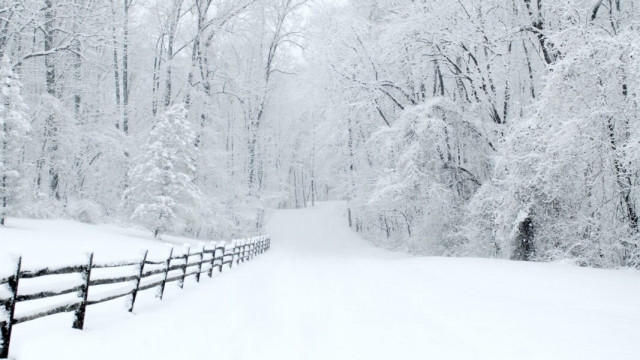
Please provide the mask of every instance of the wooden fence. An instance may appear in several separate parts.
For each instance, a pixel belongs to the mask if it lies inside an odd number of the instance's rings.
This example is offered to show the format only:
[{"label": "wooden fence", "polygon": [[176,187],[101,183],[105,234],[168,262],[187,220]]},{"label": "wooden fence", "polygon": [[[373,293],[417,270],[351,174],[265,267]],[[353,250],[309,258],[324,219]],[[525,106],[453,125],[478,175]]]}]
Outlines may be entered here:
[{"label": "wooden fence", "polygon": [[[236,264],[252,259],[256,255],[261,254],[270,248],[270,237],[266,235],[209,248],[204,247],[198,252],[190,252],[188,248],[185,254],[174,255],[172,249],[167,258],[159,261],[147,260],[148,250],[140,261],[98,264],[93,261],[93,253],[89,254],[87,263],[59,268],[45,268],[27,271],[21,269],[22,257],[18,259],[14,274],[5,278],[0,278],[0,286],[7,286],[10,294],[4,298],[0,294],[0,309],[4,309],[6,316],[0,323],[0,358],[8,358],[12,327],[17,324],[64,312],[75,312],[72,328],[83,329],[86,310],[87,306],[101,303],[124,297],[129,295],[128,311],[132,312],[138,292],[154,288],[158,289],[157,298],[162,299],[166,283],[177,281],[181,289],[186,278],[193,275],[199,283],[201,274],[205,273],[211,278],[215,268],[221,273],[224,267],[232,268]],[[22,293],[19,286],[21,279],[31,279],[64,274],[79,274],[82,280],[79,284],[59,290]],[[49,298],[74,293],[78,296],[71,301],[19,317],[15,316],[16,303]],[[124,291],[120,290],[97,299],[89,298],[89,290],[101,286],[120,283],[131,283],[132,287]],[[132,274],[124,275],[120,274],[110,277],[92,278],[92,271],[98,269],[118,269],[127,270]],[[149,277],[150,281],[143,283]]]}]

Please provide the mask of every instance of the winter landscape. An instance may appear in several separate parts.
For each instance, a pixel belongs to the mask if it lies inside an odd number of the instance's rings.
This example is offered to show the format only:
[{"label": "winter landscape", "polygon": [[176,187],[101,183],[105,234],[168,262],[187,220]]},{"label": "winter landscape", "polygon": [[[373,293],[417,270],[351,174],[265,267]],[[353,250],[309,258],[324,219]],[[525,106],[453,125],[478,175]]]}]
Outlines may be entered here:
[{"label": "winter landscape", "polygon": [[43,359],[640,359],[640,2],[630,0],[0,0],[0,358]]}]

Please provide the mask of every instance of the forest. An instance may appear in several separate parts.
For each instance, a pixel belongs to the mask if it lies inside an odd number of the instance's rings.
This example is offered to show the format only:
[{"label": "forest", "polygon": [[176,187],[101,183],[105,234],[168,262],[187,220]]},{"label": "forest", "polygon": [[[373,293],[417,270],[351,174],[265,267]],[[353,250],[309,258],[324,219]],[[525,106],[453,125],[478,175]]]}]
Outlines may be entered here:
[{"label": "forest", "polygon": [[73,219],[89,223],[110,222],[143,226],[157,237],[167,233],[210,239],[251,235],[262,231],[267,208],[308,208],[323,200],[345,200],[349,204],[344,222],[376,245],[422,255],[486,257],[533,261],[570,261],[584,267],[640,267],[640,104],[640,2],[631,0],[6,0],[0,2],[0,225],[10,226],[12,217]]}]

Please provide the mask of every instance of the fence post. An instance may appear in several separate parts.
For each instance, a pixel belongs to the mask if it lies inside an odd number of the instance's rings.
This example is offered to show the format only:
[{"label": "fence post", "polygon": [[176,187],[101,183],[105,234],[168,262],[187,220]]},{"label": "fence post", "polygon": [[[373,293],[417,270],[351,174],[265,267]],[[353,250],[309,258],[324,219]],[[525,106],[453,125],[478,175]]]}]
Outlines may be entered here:
[{"label": "fence post", "polygon": [[92,252],[89,256],[89,261],[87,265],[82,272],[82,277],[84,284],[80,290],[80,296],[82,301],[79,303],[74,316],[74,320],[72,328],[82,330],[84,325],[84,321],[86,310],[90,280],[91,271],[93,264],[93,259],[94,253]]},{"label": "fence post", "polygon": [[158,296],[160,300],[162,300],[168,274],[172,258],[173,250],[173,246],[170,251],[169,255],[167,259],[166,266],[164,274],[164,278],[160,285],[159,292]]},{"label": "fence post", "polygon": [[202,249],[200,253],[200,259],[198,267],[198,271],[196,274],[196,282],[198,282],[199,284],[200,279],[200,275],[202,268],[203,259],[204,255],[204,246],[202,246]]},{"label": "fence post", "polygon": [[211,262],[209,271],[208,272],[208,277],[212,278],[213,269],[215,261],[216,254],[217,248],[215,243],[212,245],[214,246],[213,249]]},{"label": "fence post", "polygon": [[246,241],[244,241],[243,240],[241,249],[242,255],[242,262],[244,263],[246,260]]},{"label": "fence post", "polygon": [[233,248],[231,250],[231,260],[229,264],[229,268],[231,269],[233,265],[233,263],[236,257],[236,253],[235,248],[236,250],[236,244],[234,239],[232,242]]},{"label": "fence post", "polygon": [[14,321],[15,307],[21,268],[22,257],[20,256],[17,263],[16,271],[13,276],[9,277],[8,283],[11,293],[11,297],[8,301],[4,303],[4,309],[8,317],[8,319],[4,322],[0,323],[0,336],[2,343],[0,346],[0,358],[8,358],[9,350],[13,321]]},{"label": "fence post", "polygon": [[222,243],[224,244],[222,248],[221,261],[219,269],[220,274],[223,270],[223,266],[224,264],[227,247],[226,241]]},{"label": "fence post", "polygon": [[183,267],[183,272],[181,280],[179,284],[179,286],[181,289],[183,288],[187,270],[189,259],[190,251],[190,247],[187,248],[187,253],[184,255],[185,259],[185,263]]},{"label": "fence post", "polygon": [[147,258],[148,253],[147,249],[144,254],[143,258],[140,264],[138,275],[136,279],[135,287],[134,288],[132,292],[130,307],[129,307],[128,311],[132,313],[137,295],[138,290],[140,285],[145,263]]},{"label": "fence post", "polygon": [[241,248],[242,247],[238,246],[238,242],[234,242],[236,243],[233,243],[233,255],[236,259],[236,265],[240,265],[240,250]]}]

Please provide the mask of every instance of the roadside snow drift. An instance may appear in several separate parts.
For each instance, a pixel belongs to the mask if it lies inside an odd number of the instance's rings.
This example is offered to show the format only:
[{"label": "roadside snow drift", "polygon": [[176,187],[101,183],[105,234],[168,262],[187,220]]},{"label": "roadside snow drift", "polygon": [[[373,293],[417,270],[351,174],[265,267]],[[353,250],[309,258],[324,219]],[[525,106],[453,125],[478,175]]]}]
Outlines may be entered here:
[{"label": "roadside snow drift", "polygon": [[[496,260],[411,257],[370,247],[346,226],[344,203],[321,203],[314,209],[274,211],[270,216],[267,230],[272,236],[272,250],[232,271],[203,280],[197,287],[187,282],[184,291],[169,285],[163,302],[154,299],[154,290],[141,293],[133,315],[124,311],[125,300],[89,307],[84,331],[71,330],[72,314],[63,314],[14,326],[10,355],[17,360],[60,359],[344,359],[638,359],[640,352],[640,272],[631,270],[597,270],[558,264],[525,263]],[[19,220],[14,228],[0,229],[0,243],[5,269],[9,247],[25,251],[25,261],[34,266],[45,265],[52,259],[70,260],[64,254],[81,252],[78,247],[92,248],[105,256],[127,255],[136,249],[150,247],[160,250],[165,246],[142,234],[112,227],[91,226],[67,222],[47,222]]]}]

